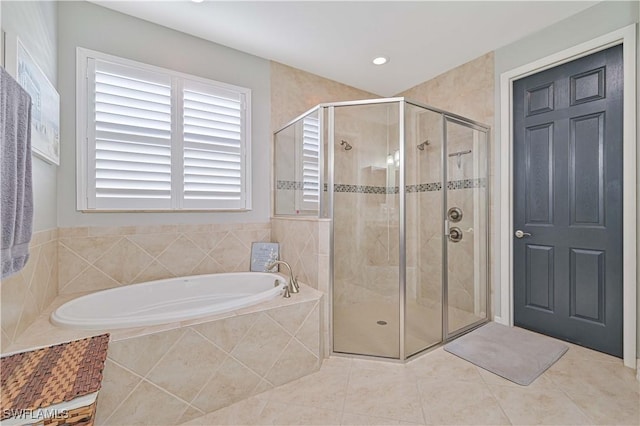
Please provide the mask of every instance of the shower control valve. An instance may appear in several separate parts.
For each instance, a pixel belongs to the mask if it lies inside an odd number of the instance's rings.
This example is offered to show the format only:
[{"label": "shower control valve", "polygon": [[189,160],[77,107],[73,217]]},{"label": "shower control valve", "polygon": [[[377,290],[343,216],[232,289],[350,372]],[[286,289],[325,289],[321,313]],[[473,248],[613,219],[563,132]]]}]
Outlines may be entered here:
[{"label": "shower control valve", "polygon": [[451,242],[458,242],[462,240],[463,236],[462,230],[457,227],[453,227],[449,229],[449,238]]},{"label": "shower control valve", "polygon": [[455,223],[460,221],[462,219],[463,215],[462,210],[458,207],[451,207],[447,212],[447,216],[450,221]]}]

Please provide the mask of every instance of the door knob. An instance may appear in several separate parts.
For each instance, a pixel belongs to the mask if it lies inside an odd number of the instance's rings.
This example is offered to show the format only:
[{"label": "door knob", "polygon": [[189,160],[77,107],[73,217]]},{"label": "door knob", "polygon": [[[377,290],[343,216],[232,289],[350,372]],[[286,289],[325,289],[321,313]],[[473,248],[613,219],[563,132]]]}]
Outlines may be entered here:
[{"label": "door knob", "polygon": [[516,238],[518,238],[520,239],[526,236],[528,236],[526,237],[533,235],[530,233],[524,232],[521,230],[516,230],[515,233]]}]

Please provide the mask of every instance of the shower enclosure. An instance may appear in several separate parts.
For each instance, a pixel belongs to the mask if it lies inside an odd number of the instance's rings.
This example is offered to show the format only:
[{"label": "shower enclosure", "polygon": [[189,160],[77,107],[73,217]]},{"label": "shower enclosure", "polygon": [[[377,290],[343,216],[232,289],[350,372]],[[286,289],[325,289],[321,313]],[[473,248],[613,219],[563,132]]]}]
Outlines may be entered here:
[{"label": "shower enclosure", "polygon": [[486,322],[488,317],[488,154],[488,127],[465,118],[403,98],[321,104],[275,133],[275,216],[300,215],[331,219],[330,326],[332,352],[403,360]]}]

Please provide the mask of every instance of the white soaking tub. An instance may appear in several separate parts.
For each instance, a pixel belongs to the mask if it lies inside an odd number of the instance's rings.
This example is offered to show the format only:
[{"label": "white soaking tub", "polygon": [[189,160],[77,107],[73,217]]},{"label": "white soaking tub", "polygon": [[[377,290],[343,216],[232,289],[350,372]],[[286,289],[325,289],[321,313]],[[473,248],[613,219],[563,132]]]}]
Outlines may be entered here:
[{"label": "white soaking tub", "polygon": [[182,321],[238,309],[269,300],[281,295],[287,283],[283,277],[272,273],[240,272],[191,276],[160,280],[131,285],[96,292],[71,300],[58,308],[51,314],[51,322],[58,326],[75,329],[102,330],[138,327]]}]

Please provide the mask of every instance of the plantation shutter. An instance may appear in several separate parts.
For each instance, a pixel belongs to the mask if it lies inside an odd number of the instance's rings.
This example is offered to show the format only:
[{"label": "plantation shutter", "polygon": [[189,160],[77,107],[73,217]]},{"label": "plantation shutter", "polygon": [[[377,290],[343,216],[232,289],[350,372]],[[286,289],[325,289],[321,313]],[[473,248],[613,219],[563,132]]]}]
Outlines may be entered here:
[{"label": "plantation shutter", "polygon": [[89,83],[89,113],[93,113],[94,125],[88,128],[88,142],[95,153],[95,161],[88,161],[89,178],[95,175],[95,186],[89,186],[88,208],[167,209],[171,207],[171,198],[172,88],[170,76],[99,60],[89,59],[95,69],[93,76],[93,94]]},{"label": "plantation shutter", "polygon": [[155,210],[245,210],[251,208],[250,130],[251,90],[99,53],[77,48],[82,74],[78,74],[78,96],[77,121],[82,124],[77,131],[78,173],[78,210],[112,210],[116,211]]},{"label": "plantation shutter", "polygon": [[246,171],[244,165],[246,129],[245,124],[245,96],[240,93],[188,80],[184,80],[183,89],[183,117],[184,161],[183,208],[198,208],[214,203],[219,208],[245,208],[245,181]]},{"label": "plantation shutter", "polygon": [[315,117],[305,117],[303,120],[303,141],[302,164],[302,199],[303,203],[302,208],[305,210],[317,210],[319,201],[319,120]]}]

